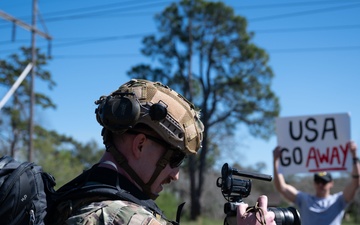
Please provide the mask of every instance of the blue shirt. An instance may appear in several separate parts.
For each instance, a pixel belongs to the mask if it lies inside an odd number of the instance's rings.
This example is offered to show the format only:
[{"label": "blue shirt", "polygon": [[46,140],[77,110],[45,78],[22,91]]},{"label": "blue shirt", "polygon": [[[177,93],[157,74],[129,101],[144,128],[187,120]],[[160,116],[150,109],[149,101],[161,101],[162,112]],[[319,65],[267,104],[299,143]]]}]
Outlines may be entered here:
[{"label": "blue shirt", "polygon": [[348,204],[347,204],[345,200],[342,192],[337,193],[329,196],[325,198],[319,198],[315,196],[303,192],[299,192],[296,197],[295,203],[297,206],[300,214],[302,225],[340,225],[346,208]]}]

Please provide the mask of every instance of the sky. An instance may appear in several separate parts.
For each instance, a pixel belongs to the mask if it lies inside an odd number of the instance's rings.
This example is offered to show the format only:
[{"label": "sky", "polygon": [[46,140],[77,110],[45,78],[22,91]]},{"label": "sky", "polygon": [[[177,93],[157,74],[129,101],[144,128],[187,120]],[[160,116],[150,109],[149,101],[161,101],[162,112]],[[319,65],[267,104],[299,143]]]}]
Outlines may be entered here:
[{"label": "sky", "polygon": [[[153,16],[161,11],[173,1],[157,0],[150,1],[108,0],[99,1],[91,0],[73,0],[50,1],[38,0],[37,28],[53,38],[49,49],[49,42],[41,36],[36,36],[36,46],[44,53],[53,56],[46,69],[50,71],[53,79],[57,84],[53,90],[48,90],[47,86],[39,81],[35,81],[35,90],[49,96],[57,106],[56,110],[35,110],[35,120],[47,128],[72,137],[83,142],[94,140],[101,145],[100,125],[95,121],[95,101],[102,95],[107,95],[129,79],[126,73],[131,67],[141,63],[151,63],[150,59],[143,57],[140,52],[142,46],[141,41],[143,36],[157,32]],[[360,145],[360,106],[359,102],[360,60],[360,2],[348,0],[313,1],[309,0],[276,0],[272,1],[258,0],[223,0],[225,4],[234,8],[236,14],[245,17],[248,22],[247,30],[255,33],[253,41],[257,46],[263,48],[270,56],[269,64],[275,75],[272,82],[272,89],[279,98],[281,106],[280,117],[343,113],[350,113],[351,138]],[[267,141],[253,137],[243,128],[236,131],[240,144],[234,145],[234,155],[218,160],[218,166],[226,162],[250,166],[258,162],[265,162],[267,166],[263,173],[272,174],[272,151],[278,143],[275,134]],[[7,59],[10,54],[19,53],[20,46],[31,46],[31,33],[20,27],[15,28],[15,40],[12,23],[0,17],[0,59]],[[0,10],[31,25],[32,1],[18,0],[0,0]],[[8,90],[0,89],[1,100]]]}]

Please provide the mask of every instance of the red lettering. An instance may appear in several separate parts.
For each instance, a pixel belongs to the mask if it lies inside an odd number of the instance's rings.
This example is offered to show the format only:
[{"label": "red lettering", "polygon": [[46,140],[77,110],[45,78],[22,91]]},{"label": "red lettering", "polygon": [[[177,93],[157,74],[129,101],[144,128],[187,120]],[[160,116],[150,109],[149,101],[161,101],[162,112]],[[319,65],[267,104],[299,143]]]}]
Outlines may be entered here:
[{"label": "red lettering", "polygon": [[327,147],[326,152],[325,154],[321,154],[319,150],[317,148],[317,156],[319,159],[320,163],[324,163],[324,162],[328,163],[329,161],[329,147],[328,149]]},{"label": "red lettering", "polygon": [[341,161],[340,160],[339,151],[338,153],[338,148],[336,147],[334,147],[332,152],[330,164],[332,165],[335,157],[336,159],[337,157],[337,162],[339,165]]},{"label": "red lettering", "polygon": [[309,161],[312,159],[314,159],[316,164],[316,167],[320,167],[319,166],[316,155],[316,149],[313,147],[311,147],[309,151],[309,152],[307,160],[306,167],[310,166],[309,165]]},{"label": "red lettering", "polygon": [[[306,167],[309,167],[309,165],[312,161],[315,165],[317,170],[322,168],[320,168],[321,166],[324,169],[322,165],[327,164],[332,165],[337,164],[342,165],[342,168],[345,168],[346,161],[350,146],[348,142],[345,146],[341,145],[332,147],[328,147],[327,146],[326,151],[321,152],[318,148],[312,147],[309,150],[307,159],[306,163]],[[329,167],[325,169],[330,169],[333,167]],[[316,168],[312,169],[313,170]]]},{"label": "red lettering", "polygon": [[346,162],[347,157],[349,150],[348,152],[349,148],[349,143],[347,143],[345,147],[345,150],[342,146],[341,144],[340,147],[340,148],[344,155],[343,160],[342,166],[344,167]]}]

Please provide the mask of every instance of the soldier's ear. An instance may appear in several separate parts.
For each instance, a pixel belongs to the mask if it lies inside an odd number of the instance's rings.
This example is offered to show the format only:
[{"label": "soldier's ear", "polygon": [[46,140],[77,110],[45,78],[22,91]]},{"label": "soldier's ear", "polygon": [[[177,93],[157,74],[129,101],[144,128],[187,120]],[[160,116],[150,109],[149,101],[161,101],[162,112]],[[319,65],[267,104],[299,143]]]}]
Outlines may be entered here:
[{"label": "soldier's ear", "polygon": [[140,156],[146,140],[146,136],[144,134],[138,133],[134,138],[132,144],[132,153],[135,158],[138,159]]}]

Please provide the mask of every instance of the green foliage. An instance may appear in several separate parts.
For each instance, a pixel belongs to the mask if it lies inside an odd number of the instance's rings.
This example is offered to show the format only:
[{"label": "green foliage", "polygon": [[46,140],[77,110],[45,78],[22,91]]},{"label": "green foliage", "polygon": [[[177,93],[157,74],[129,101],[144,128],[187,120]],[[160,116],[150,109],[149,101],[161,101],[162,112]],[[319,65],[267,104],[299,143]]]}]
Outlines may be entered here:
[{"label": "green foliage", "polygon": [[165,191],[163,191],[160,196],[156,199],[156,204],[161,208],[168,219],[175,220],[176,216],[177,208],[179,204],[180,204],[178,199],[173,193]]},{"label": "green foliage", "polygon": [[[35,124],[33,137],[34,157],[34,161],[43,167],[44,170],[50,173],[56,178],[57,186],[58,187],[73,178],[94,163],[98,161],[102,152],[97,145],[95,141],[91,141],[85,144],[79,142],[70,137],[59,134],[55,131],[51,131],[47,130],[39,124]],[[27,149],[29,138],[28,126],[29,122],[29,94],[31,85],[29,79],[25,79],[21,84],[13,95],[10,102],[2,110],[2,115],[0,123],[1,128],[0,133],[1,154],[9,154],[21,160],[25,160],[27,153]],[[0,60],[0,85],[9,88],[13,85],[25,68],[31,61],[31,48],[22,48],[22,55],[11,54],[6,60]],[[36,53],[36,75],[35,73],[36,82],[44,82],[50,90],[56,85],[52,78],[50,72],[44,69],[47,64],[47,58],[37,50]],[[38,109],[55,108],[55,104],[51,101],[50,97],[35,91],[35,105]]]},{"label": "green foliage", "polygon": [[[15,156],[16,149],[26,155],[24,150],[22,151],[29,141],[29,132],[28,132],[30,112],[30,96],[31,84],[30,75],[22,81],[20,85],[14,93],[10,101],[2,109],[2,115],[0,121],[0,139],[1,149],[5,149],[4,154]],[[21,48],[22,55],[13,54],[7,57],[7,60],[0,60],[0,85],[7,89],[9,89],[14,84],[26,67],[31,61],[31,48]],[[36,69],[35,78],[37,82],[44,82],[50,90],[55,86],[55,82],[52,79],[50,72],[49,72],[43,68],[47,65],[47,59],[45,55],[40,53],[37,48],[36,53]],[[48,96],[45,95],[34,90],[35,100],[35,104],[34,106],[42,109],[49,108],[55,108],[55,105]]]},{"label": "green foliage", "polygon": [[[7,60],[0,60],[0,85],[7,87],[11,87],[15,82],[26,67],[31,61],[31,48],[21,47],[22,55],[13,54],[8,57],[7,56]],[[36,69],[35,78],[39,82],[45,82],[50,90],[57,84],[52,79],[50,72],[44,69],[47,64],[47,57],[39,52],[39,49],[36,49]],[[29,95],[31,86],[30,79],[25,79],[14,94],[13,103],[18,103],[10,105],[13,107],[17,106],[17,104],[22,104],[29,103]],[[36,92],[35,95],[36,101],[36,105],[45,108],[54,108],[56,107],[48,96],[46,96],[41,93]]]},{"label": "green foliage", "polygon": [[94,141],[89,143],[83,144],[73,139],[73,138],[58,134],[54,131],[48,131],[38,126],[36,128],[35,148],[36,156],[35,158],[37,163],[42,166],[45,171],[50,173],[55,177],[57,185],[56,187],[60,187],[65,183],[72,179],[84,170],[89,168],[89,166],[97,162],[103,152],[99,148]]}]

